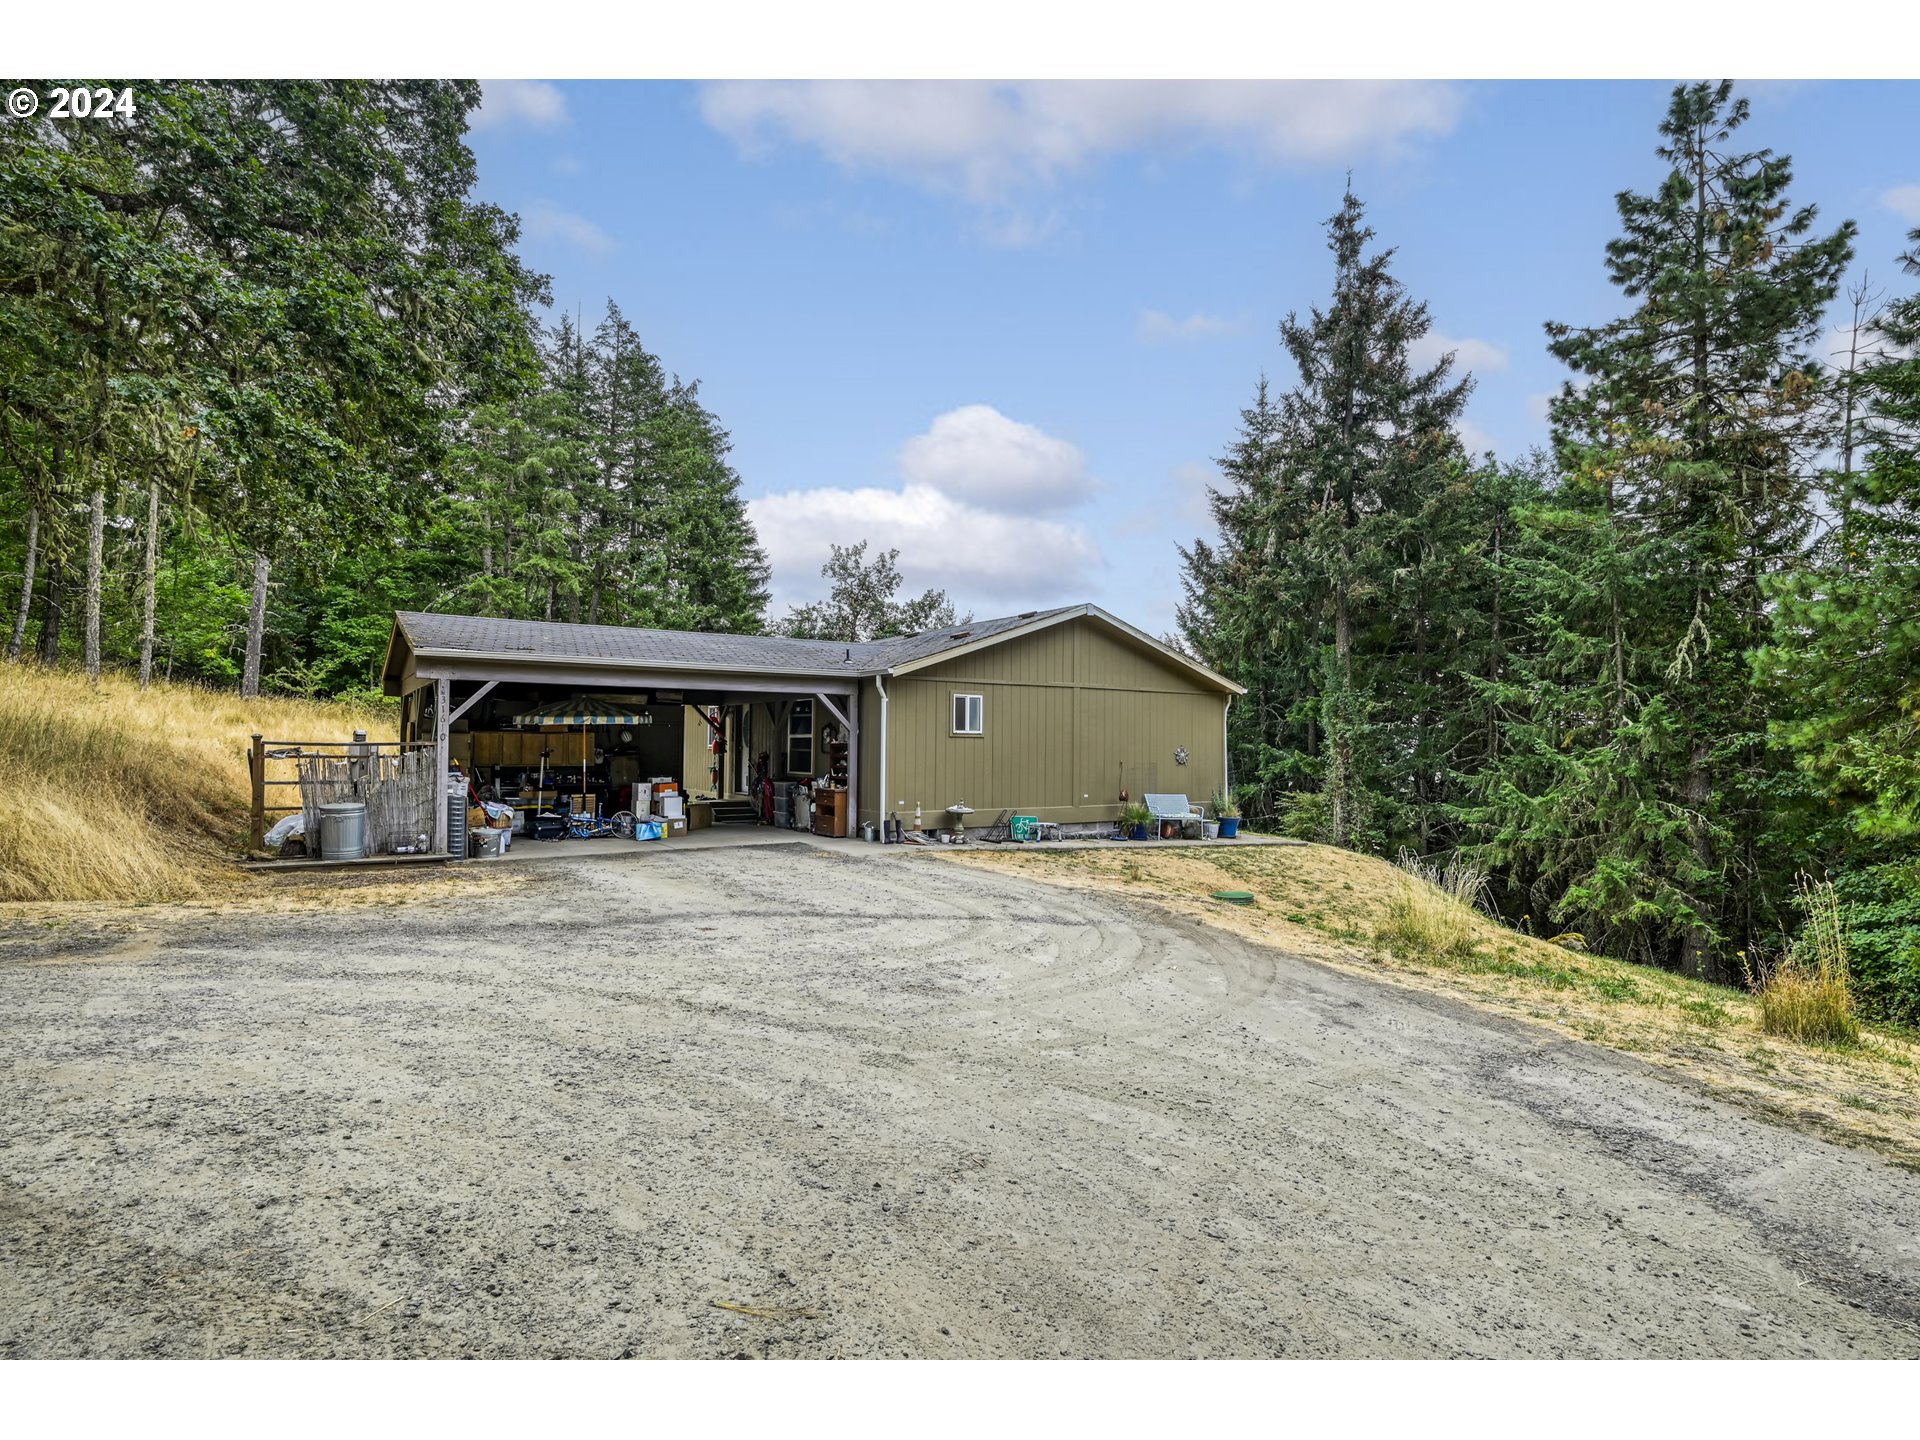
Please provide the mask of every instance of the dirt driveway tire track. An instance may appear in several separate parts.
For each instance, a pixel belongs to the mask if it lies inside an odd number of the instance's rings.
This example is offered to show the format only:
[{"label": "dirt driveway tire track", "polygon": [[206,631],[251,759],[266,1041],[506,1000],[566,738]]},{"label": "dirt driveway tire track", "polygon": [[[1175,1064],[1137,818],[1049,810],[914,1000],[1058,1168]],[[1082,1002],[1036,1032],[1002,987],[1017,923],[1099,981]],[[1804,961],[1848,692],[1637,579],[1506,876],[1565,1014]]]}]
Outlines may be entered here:
[{"label": "dirt driveway tire track", "polygon": [[914,856],[775,846],[543,866],[522,892],[452,905],[166,923],[119,950],[21,927],[0,937],[0,1353],[9,1355],[1344,1356],[1920,1355],[1920,1179],[1874,1158],[1766,1124],[1613,1055],[1441,1000],[1285,957],[1147,907]]}]

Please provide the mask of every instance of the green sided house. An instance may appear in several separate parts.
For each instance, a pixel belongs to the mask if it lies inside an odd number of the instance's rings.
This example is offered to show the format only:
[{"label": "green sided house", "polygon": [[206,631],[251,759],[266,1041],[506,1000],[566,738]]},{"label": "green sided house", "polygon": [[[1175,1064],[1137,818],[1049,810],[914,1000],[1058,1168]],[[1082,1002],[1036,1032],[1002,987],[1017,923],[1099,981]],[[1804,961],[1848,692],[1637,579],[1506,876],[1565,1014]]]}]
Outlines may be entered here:
[{"label": "green sided house", "polygon": [[988,826],[1004,811],[1072,825],[1109,825],[1119,814],[1121,794],[1184,793],[1199,803],[1227,784],[1226,715],[1242,687],[1093,605],[1077,604],[865,643],[592,626],[425,613],[396,614],[384,669],[384,690],[402,699],[402,739],[433,742],[482,782],[509,796],[543,784],[564,794],[586,793],[609,814],[641,786],[671,778],[691,803],[727,805],[749,794],[761,757],[775,782],[840,778],[849,834],[894,814],[908,827],[946,828],[961,805],[964,824]]}]

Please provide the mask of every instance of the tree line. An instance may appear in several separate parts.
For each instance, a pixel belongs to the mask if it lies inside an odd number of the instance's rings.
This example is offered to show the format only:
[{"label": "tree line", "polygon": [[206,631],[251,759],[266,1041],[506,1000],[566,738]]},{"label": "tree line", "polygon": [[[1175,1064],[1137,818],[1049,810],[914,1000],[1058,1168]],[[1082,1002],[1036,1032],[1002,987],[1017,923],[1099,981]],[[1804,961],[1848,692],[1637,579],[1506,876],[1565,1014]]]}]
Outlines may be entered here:
[{"label": "tree line", "polygon": [[472,81],[186,82],[147,89],[133,115],[108,121],[9,120],[0,136],[0,571],[12,580],[7,657],[137,666],[140,672],[321,695],[371,686],[394,608],[464,608],[504,615],[709,629],[760,629],[768,576],[717,418],[645,348],[615,304],[593,328],[539,319],[551,291],[516,255],[517,219],[473,197],[474,161],[463,137],[480,92]]},{"label": "tree line", "polygon": [[[1260,381],[1210,497],[1218,538],[1186,547],[1181,637],[1201,659],[1250,687],[1229,718],[1236,787],[1248,815],[1294,834],[1385,854],[1466,852],[1488,867],[1499,908],[1537,933],[1578,932],[1594,950],[1738,984],[1796,929],[1795,876],[1829,874],[1847,905],[1862,999],[1883,1018],[1920,1023],[1920,295],[1848,294],[1852,342],[1839,358],[1815,353],[1855,253],[1855,224],[1822,227],[1815,207],[1793,199],[1790,158],[1738,145],[1749,104],[1723,83],[1679,86],[1660,125],[1651,188],[1618,195],[1619,232],[1603,253],[1622,313],[1599,323],[1548,322],[1546,346],[1573,374],[1550,404],[1551,449],[1506,462],[1467,453],[1456,433],[1472,378],[1411,358],[1431,326],[1426,307],[1406,291],[1351,193],[1326,227],[1334,277],[1328,300],[1280,326],[1298,380],[1282,394]],[[1899,267],[1920,277],[1920,229]]]},{"label": "tree line", "polygon": [[[1680,86],[1661,125],[1648,189],[1618,196],[1619,229],[1602,256],[1622,303],[1612,320],[1548,323],[1546,346],[1573,374],[1550,406],[1551,449],[1503,461],[1468,453],[1456,435],[1472,378],[1412,359],[1431,326],[1350,194],[1327,226],[1334,279],[1325,301],[1280,326],[1296,382],[1256,386],[1212,499],[1218,538],[1187,547],[1180,637],[1205,662],[1250,687],[1229,720],[1238,799],[1254,822],[1381,854],[1466,852],[1488,866],[1502,911],[1535,931],[1577,930],[1594,949],[1733,982],[1797,926],[1794,877],[1830,873],[1847,905],[1865,1000],[1883,1016],[1920,1022],[1920,298],[1842,290],[1858,237],[1793,197],[1790,158],[1739,145],[1748,105],[1724,84]],[[372,687],[396,608],[738,632],[767,629],[767,570],[717,416],[651,352],[619,309],[546,322],[550,285],[518,260],[515,217],[477,200],[465,129],[479,89],[470,81],[275,81],[161,85],[115,123],[14,120],[0,127],[0,574],[14,585],[1,619],[7,654],[317,695]],[[852,641],[953,622],[944,593],[902,599],[897,553],[834,546],[827,598],[772,623],[783,632]],[[1854,337],[1844,356],[1815,353],[1836,301]],[[1898,264],[1920,277],[1920,230]]]}]

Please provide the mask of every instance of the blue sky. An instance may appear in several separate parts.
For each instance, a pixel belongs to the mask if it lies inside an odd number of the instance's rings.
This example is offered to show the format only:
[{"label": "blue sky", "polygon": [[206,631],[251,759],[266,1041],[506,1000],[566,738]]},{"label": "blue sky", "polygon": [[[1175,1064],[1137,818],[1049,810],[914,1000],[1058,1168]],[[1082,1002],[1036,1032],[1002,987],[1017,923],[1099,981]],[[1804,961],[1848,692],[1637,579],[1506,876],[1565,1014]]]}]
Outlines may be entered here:
[{"label": "blue sky", "polygon": [[[775,612],[816,595],[829,541],[897,547],[911,588],[939,585],[980,616],[1089,599],[1156,633],[1172,628],[1181,544],[1205,530],[1203,490],[1260,373],[1291,383],[1276,323],[1322,299],[1331,278],[1321,222],[1337,208],[1347,170],[1402,278],[1478,382],[1464,434],[1509,456],[1544,440],[1543,399],[1563,377],[1542,347],[1542,321],[1598,322],[1621,308],[1601,266],[1619,188],[1651,189],[1661,177],[1652,149],[1669,85],[1649,82],[873,84],[490,81],[473,136],[483,196],[522,214],[526,259],[552,275],[556,306],[594,317],[611,296],[672,371],[701,381],[703,397],[732,431],[735,461],[774,568]],[[1796,200],[1817,202],[1827,226],[1851,216],[1862,228],[1858,267],[1897,287],[1894,257],[1920,216],[1920,84],[1757,82],[1744,144],[1793,154]]]}]

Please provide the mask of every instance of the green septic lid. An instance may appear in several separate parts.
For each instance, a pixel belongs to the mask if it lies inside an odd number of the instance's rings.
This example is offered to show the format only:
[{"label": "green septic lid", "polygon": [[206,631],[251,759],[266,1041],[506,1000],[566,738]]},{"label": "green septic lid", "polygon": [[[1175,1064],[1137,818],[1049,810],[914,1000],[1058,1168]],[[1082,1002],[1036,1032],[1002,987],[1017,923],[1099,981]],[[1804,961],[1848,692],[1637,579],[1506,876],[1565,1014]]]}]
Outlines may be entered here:
[{"label": "green septic lid", "polygon": [[1212,898],[1239,905],[1252,905],[1256,898],[1252,892],[1232,890],[1212,892]]}]

